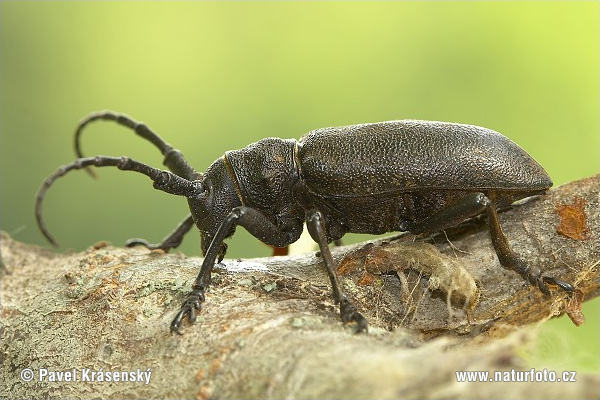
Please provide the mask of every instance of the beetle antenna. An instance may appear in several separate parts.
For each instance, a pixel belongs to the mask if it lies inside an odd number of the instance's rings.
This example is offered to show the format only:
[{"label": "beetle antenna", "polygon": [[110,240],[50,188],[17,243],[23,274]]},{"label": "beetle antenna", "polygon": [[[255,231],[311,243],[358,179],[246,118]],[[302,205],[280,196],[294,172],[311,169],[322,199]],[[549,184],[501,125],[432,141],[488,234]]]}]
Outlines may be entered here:
[{"label": "beetle antenna", "polygon": [[[164,157],[163,164],[169,168],[169,170],[181,177],[191,180],[201,179],[201,175],[187,162],[181,152],[175,149],[154,132],[144,123],[138,122],[125,115],[116,113],[111,111],[100,111],[102,112],[93,113],[80,121],[76,129],[74,139],[75,154],[79,159],[84,157],[81,149],[80,140],[81,134],[84,128],[93,121],[102,120],[113,121],[132,130],[138,135],[147,140],[159,149]],[[96,177],[94,171],[90,168],[86,166],[86,170],[92,177]]]},{"label": "beetle antenna", "polygon": [[116,167],[122,170],[138,172],[147,176],[154,181],[154,188],[173,194],[188,197],[193,197],[204,190],[203,183],[199,180],[189,180],[170,172],[157,169],[127,157],[118,157],[96,156],[98,157],[79,158],[69,164],[62,166],[46,179],[39,190],[36,198],[35,213],[38,226],[44,236],[53,246],[58,247],[58,244],[54,237],[49,233],[42,216],[42,203],[47,191],[58,178],[63,176],[70,171],[87,168],[91,166],[100,167]]}]

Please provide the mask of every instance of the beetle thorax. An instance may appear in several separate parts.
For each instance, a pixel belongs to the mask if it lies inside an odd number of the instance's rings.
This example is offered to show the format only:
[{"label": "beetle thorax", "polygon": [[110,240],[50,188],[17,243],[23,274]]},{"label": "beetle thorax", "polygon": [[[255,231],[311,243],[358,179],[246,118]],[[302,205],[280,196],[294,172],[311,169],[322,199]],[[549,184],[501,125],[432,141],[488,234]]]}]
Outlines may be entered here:
[{"label": "beetle thorax", "polygon": [[287,140],[276,138],[266,138],[239,150],[229,151],[225,153],[225,161],[242,204],[263,211],[267,215],[277,215],[290,208],[290,204],[293,203],[291,196],[292,189],[299,178],[298,168],[295,161],[294,150],[297,142],[293,139]]}]

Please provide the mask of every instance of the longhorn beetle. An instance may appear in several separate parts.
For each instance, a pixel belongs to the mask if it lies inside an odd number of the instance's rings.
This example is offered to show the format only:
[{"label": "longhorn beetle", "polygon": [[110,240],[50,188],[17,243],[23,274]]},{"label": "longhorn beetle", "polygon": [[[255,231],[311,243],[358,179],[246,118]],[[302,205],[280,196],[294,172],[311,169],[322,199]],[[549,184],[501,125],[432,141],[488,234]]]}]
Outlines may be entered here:
[{"label": "longhorn beetle", "polygon": [[[114,167],[143,174],[152,179],[154,188],[187,198],[191,213],[160,243],[152,244],[140,239],[129,240],[128,246],[140,244],[150,249],[168,250],[177,247],[194,223],[201,233],[201,248],[205,258],[191,291],[170,326],[171,331],[178,333],[184,319],[194,322],[203,302],[215,262],[221,262],[226,252],[224,240],[232,235],[238,225],[266,244],[283,247],[298,240],[305,222],[311,236],[318,244],[333,290],[333,300],[339,305],[342,322],[356,324],[356,331],[365,331],[368,323],[347,298],[337,276],[328,243],[339,239],[348,232],[378,234],[394,231],[407,231],[417,234],[444,230],[480,213],[486,212],[493,246],[502,266],[517,273],[545,294],[550,294],[547,284],[557,285],[568,293],[574,290],[570,284],[556,278],[544,276],[539,269],[526,264],[511,248],[499,223],[497,209],[520,199],[545,192],[553,184],[545,170],[530,156],[514,143],[495,131],[471,125],[415,120],[404,120],[325,128],[311,131],[298,141],[293,139],[265,138],[242,149],[229,151],[213,163],[204,174],[197,172],[178,151],[165,142],[147,126],[124,115],[107,111],[89,115],[79,123],[75,133],[76,160],[60,168],[45,180],[36,198],[36,218],[42,233],[54,246],[58,245],[43,223],[41,207],[46,192],[56,179],[73,170],[95,167]],[[128,128],[157,147],[164,157],[163,163],[170,171],[162,171],[127,157],[100,156],[83,158],[79,137],[86,126],[96,120],[110,120]]]}]

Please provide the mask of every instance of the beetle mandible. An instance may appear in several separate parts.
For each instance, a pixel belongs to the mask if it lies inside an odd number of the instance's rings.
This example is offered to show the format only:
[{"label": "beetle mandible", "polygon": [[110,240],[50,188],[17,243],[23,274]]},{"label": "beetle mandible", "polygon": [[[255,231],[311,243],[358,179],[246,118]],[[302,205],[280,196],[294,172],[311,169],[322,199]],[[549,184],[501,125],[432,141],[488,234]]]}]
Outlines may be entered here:
[{"label": "beetle mandible", "polygon": [[[368,323],[348,299],[337,276],[328,243],[339,239],[348,232],[378,234],[394,231],[408,231],[412,233],[430,233],[443,230],[483,212],[487,214],[492,243],[502,266],[517,273],[545,294],[550,294],[548,282],[568,292],[574,291],[570,284],[556,278],[544,276],[540,270],[527,264],[511,248],[499,223],[497,208],[506,206],[520,199],[545,192],[553,184],[545,170],[529,155],[509,139],[492,130],[472,125],[416,120],[402,120],[318,129],[310,132],[297,141],[293,139],[265,138],[242,149],[227,152],[213,163],[204,174],[197,172],[185,159],[182,153],[170,146],[147,126],[121,114],[105,111],[89,115],[79,123],[75,133],[76,160],[60,168],[45,180],[36,197],[36,218],[42,233],[52,244],[57,245],[42,220],[41,205],[46,192],[55,180],[71,170],[110,166],[143,174],[152,179],[154,188],[187,198],[191,213],[160,243],[152,244],[140,239],[129,240],[128,246],[141,244],[151,249],[169,250],[177,247],[194,223],[201,233],[201,248],[205,258],[191,291],[170,326],[171,331],[178,333],[185,318],[194,323],[203,302],[215,262],[221,262],[226,252],[224,240],[233,234],[237,226],[241,226],[261,241],[272,246],[283,247],[298,240],[305,222],[312,238],[318,245],[332,286],[334,302],[339,305],[343,323],[355,323],[357,331],[366,331]],[[79,140],[84,127],[95,120],[110,120],[127,127],[156,146],[164,157],[163,163],[170,171],[162,171],[127,157],[102,156],[83,158]]]}]

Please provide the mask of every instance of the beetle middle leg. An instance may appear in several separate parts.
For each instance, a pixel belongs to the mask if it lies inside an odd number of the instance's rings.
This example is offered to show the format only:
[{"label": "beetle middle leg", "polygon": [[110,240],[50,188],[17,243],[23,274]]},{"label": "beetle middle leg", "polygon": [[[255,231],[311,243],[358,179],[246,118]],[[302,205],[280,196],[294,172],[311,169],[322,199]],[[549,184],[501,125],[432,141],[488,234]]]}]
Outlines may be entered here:
[{"label": "beetle middle leg", "polygon": [[349,301],[344,292],[334,267],[334,262],[328,244],[325,233],[324,221],[324,217],[321,212],[313,209],[307,212],[306,222],[308,230],[313,240],[318,243],[325,266],[332,285],[334,302],[340,305],[340,310],[341,318],[344,323],[356,323],[356,331],[359,332],[367,331],[368,324],[365,318],[358,312],[353,304]]}]

